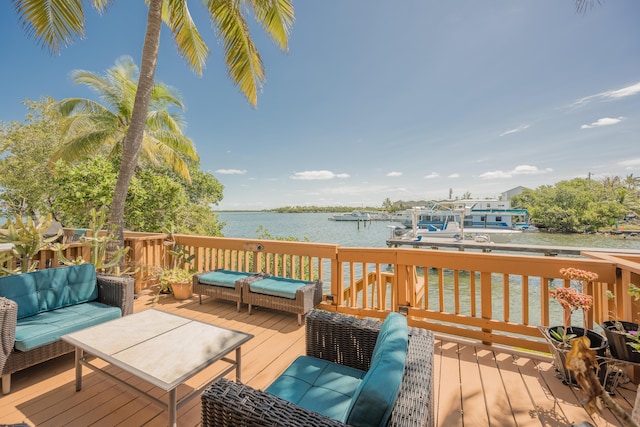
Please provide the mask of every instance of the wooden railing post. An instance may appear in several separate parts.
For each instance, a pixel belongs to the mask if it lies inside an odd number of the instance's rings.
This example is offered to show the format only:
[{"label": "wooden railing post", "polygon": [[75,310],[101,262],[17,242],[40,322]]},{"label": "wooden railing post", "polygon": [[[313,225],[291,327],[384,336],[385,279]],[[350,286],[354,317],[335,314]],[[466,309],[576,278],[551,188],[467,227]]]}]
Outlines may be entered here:
[{"label": "wooden railing post", "polygon": [[[493,301],[492,292],[492,287],[491,272],[481,272],[481,315],[482,319],[488,320],[492,320],[492,305]],[[492,333],[492,329],[486,328],[482,328],[482,330],[485,335],[486,336]],[[483,340],[483,344],[489,345],[493,344],[491,340],[487,340]]]}]

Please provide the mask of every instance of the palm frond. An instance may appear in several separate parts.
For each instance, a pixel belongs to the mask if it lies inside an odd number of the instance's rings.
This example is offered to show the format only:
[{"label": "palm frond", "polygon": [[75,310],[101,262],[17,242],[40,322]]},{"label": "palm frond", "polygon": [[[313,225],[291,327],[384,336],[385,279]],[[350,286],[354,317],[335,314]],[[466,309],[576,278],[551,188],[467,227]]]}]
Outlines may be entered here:
[{"label": "palm frond", "polygon": [[50,160],[50,164],[55,164],[59,159],[69,163],[73,163],[87,158],[100,151],[105,144],[105,141],[111,140],[112,142],[114,136],[112,130],[101,130],[82,134],[75,138],[70,140],[66,143],[58,150],[53,154]]},{"label": "palm frond", "polygon": [[593,8],[594,4],[596,4],[601,5],[604,0],[575,0],[576,10],[580,13],[585,13]]},{"label": "palm frond", "polygon": [[190,175],[187,163],[177,152],[172,149],[167,145],[163,144],[156,144],[159,155],[164,161],[173,171],[184,179],[189,183],[191,183]]},{"label": "palm frond", "polygon": [[141,158],[150,163],[154,166],[160,166],[161,162],[160,150],[158,146],[158,142],[153,137],[146,133],[142,140],[141,151]]},{"label": "palm frond", "polygon": [[153,87],[150,102],[150,108],[158,109],[170,106],[174,106],[182,110],[186,109],[183,101],[182,96],[176,88],[170,86],[160,82],[156,82]]},{"label": "palm frond", "polygon": [[210,51],[206,44],[200,35],[196,26],[192,19],[186,0],[168,0],[163,3],[163,12],[162,17],[164,22],[168,25],[172,32],[180,54],[187,60],[191,68],[199,75],[201,75]]},{"label": "palm frond", "polygon": [[199,161],[199,156],[191,139],[183,135],[164,130],[153,133],[153,137],[158,145],[159,145],[161,150],[165,147],[172,150],[178,155],[192,161]]},{"label": "palm frond", "polygon": [[84,28],[85,18],[82,0],[12,0],[14,8],[19,15],[20,22],[27,35],[36,39],[49,48],[52,53],[58,53],[62,47],[66,47],[76,39],[84,37]]},{"label": "palm frond", "polygon": [[251,38],[248,26],[235,0],[205,0],[206,6],[212,18],[213,23],[217,30],[218,37],[222,39],[225,53],[225,61],[227,65],[229,76],[253,106],[257,105],[257,95],[265,80],[263,63],[257,50]]},{"label": "palm frond", "polygon": [[100,13],[103,13],[109,7],[112,2],[112,0],[92,0],[94,8]]},{"label": "palm frond", "polygon": [[295,18],[293,5],[290,0],[250,0],[251,5],[255,12],[256,18],[270,36],[278,45],[281,50],[288,50],[288,41],[291,29]]},{"label": "palm frond", "polygon": [[111,111],[95,101],[83,98],[69,98],[59,101],[57,104],[59,111],[62,116],[68,116],[84,114],[98,115],[103,114],[112,114]]},{"label": "palm frond", "polygon": [[165,110],[156,110],[152,111],[149,111],[147,117],[146,124],[149,131],[155,131],[164,129],[182,135],[183,122],[180,116],[171,114]]}]

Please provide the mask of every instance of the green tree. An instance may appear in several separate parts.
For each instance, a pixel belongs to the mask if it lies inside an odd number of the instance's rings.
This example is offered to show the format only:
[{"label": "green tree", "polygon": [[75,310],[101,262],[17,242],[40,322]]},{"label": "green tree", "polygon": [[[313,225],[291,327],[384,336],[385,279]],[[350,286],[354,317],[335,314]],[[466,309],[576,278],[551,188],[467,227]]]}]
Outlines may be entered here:
[{"label": "green tree", "polygon": [[72,165],[68,165],[60,161],[55,165],[53,181],[55,198],[53,208],[59,221],[66,227],[75,228],[88,228],[91,219],[88,213],[92,210],[98,211],[103,207],[110,205],[112,196],[111,192],[117,178],[117,170],[114,163],[103,157],[95,157]]},{"label": "green tree", "polygon": [[[69,98],[59,102],[61,114],[67,118],[64,125],[65,140],[62,147],[54,153],[51,160],[52,164],[59,159],[69,162],[79,161],[97,154],[105,154],[114,159],[122,155],[123,142],[130,125],[135,93],[137,86],[138,68],[131,57],[123,56],[117,60],[115,66],[108,70],[104,76],[84,70],[75,70],[72,74],[73,81],[77,84],[84,84],[96,92],[105,105],[89,99],[79,98]],[[142,139],[141,160],[158,166],[163,161],[186,180],[190,181],[189,172],[186,160],[194,161],[199,159],[192,141],[182,133],[183,122],[180,116],[169,112],[171,106],[184,110],[184,105],[176,90],[162,83],[155,83],[152,88],[145,128]]]},{"label": "green tree", "polygon": [[2,215],[9,217],[17,217],[32,216],[36,222],[40,222],[40,217],[52,212],[54,185],[52,181],[52,172],[47,165],[48,160],[53,152],[60,146],[61,137],[60,130],[61,117],[52,98],[44,98],[39,101],[24,101],[28,111],[24,123],[14,122],[0,125],[0,195]]},{"label": "green tree", "polygon": [[620,178],[605,178],[602,182],[586,179],[576,179],[558,182],[553,186],[542,186],[535,190],[526,190],[512,199],[513,208],[527,208],[535,224],[539,227],[565,232],[584,231],[594,231],[613,225],[617,219],[622,218],[627,210],[624,204],[626,191],[623,187]]},{"label": "green tree", "polygon": [[[123,243],[124,214],[126,197],[140,154],[149,104],[153,87],[160,40],[160,30],[163,21],[169,26],[180,53],[197,73],[201,74],[209,50],[201,37],[189,13],[187,0],[148,0],[149,8],[141,61],[140,73],[128,130],[123,143],[122,159],[114,192],[109,222],[117,227],[121,247]],[[294,19],[294,11],[290,0],[203,0],[225,52],[225,60],[230,77],[253,106],[257,103],[257,92],[265,80],[262,60],[252,40],[243,12],[248,10],[244,5],[249,5],[258,21],[281,49],[287,49],[289,32]],[[85,19],[83,1],[65,1],[35,2],[31,0],[11,0],[27,33],[39,40],[56,53],[75,38],[83,36]],[[104,11],[111,2],[107,0],[92,0],[91,4],[100,12]]]},{"label": "green tree", "polygon": [[[208,203],[212,197],[200,195],[191,197],[187,190],[193,187],[166,170],[151,167],[142,167],[137,170],[130,187],[124,217],[125,228],[134,231],[161,232],[175,224],[179,224],[175,229],[178,233],[220,236],[222,225]],[[89,228],[91,219],[86,213],[92,209],[99,210],[110,205],[112,196],[111,191],[117,178],[117,164],[104,157],[95,157],[70,166],[61,162],[57,162],[53,181],[56,193],[54,207],[61,222],[67,227]],[[192,175],[198,180],[204,174],[197,169]]]}]

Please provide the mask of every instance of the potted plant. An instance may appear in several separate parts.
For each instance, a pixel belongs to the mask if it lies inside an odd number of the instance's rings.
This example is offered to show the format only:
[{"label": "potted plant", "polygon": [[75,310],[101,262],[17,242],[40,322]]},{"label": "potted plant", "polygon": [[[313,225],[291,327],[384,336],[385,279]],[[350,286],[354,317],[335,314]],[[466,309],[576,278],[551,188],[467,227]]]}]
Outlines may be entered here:
[{"label": "potted plant", "polygon": [[174,297],[179,300],[183,300],[189,298],[192,294],[194,268],[190,267],[195,255],[190,253],[187,249],[182,247],[167,252],[172,255],[172,267],[167,269],[162,269],[159,276],[160,292],[169,292],[173,293]]},{"label": "potted plant", "polygon": [[[602,327],[609,343],[609,349],[612,357],[621,360],[636,363],[640,363],[640,353],[634,351],[634,346],[638,341],[638,332],[640,328],[639,324],[635,322],[621,321],[617,319],[617,303],[614,313],[615,319],[603,322]],[[640,288],[631,283],[627,293],[633,297],[636,302],[640,299]],[[607,298],[615,301],[615,296],[611,291],[607,291]]]},{"label": "potted plant", "polygon": [[[563,325],[550,327],[541,329],[555,360],[556,368],[561,375],[564,382],[568,384],[575,384],[575,380],[566,366],[566,356],[572,346],[572,339],[583,336],[588,339],[590,348],[599,356],[604,358],[608,343],[607,339],[598,333],[585,327],[580,327],[571,325],[572,314],[581,308],[584,317],[591,308],[593,301],[592,296],[583,293],[584,284],[597,280],[598,274],[573,268],[562,268],[559,273],[571,282],[569,287],[563,286],[550,291],[550,297],[556,300],[563,309]],[[604,383],[606,376],[606,370],[603,366],[599,371],[599,379]],[[586,318],[584,322],[586,327]]]}]

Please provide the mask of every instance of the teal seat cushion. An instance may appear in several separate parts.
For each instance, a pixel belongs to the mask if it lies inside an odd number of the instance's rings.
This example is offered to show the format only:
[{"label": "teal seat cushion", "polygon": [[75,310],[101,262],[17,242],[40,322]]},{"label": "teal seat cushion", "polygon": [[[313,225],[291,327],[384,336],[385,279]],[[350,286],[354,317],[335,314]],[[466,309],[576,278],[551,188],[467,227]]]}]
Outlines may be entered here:
[{"label": "teal seat cushion", "polygon": [[343,422],[345,421],[352,397],[365,375],[364,371],[309,356],[299,356],[278,379],[268,387],[266,391],[299,406]]},{"label": "teal seat cushion", "polygon": [[254,282],[250,284],[250,291],[256,293],[291,299],[295,299],[297,290],[307,285],[312,282],[274,276],[270,276]]},{"label": "teal seat cushion", "polygon": [[18,319],[28,317],[43,312],[80,303],[96,300],[98,296],[95,268],[91,263],[73,266],[47,269],[0,278],[0,295],[15,301],[18,305]]},{"label": "teal seat cushion", "polygon": [[348,413],[346,423],[354,427],[363,426],[386,426],[392,411],[401,385],[405,367],[408,344],[408,328],[406,318],[398,313],[392,312],[386,318],[378,336],[371,361],[371,366],[354,394]]},{"label": "teal seat cushion", "polygon": [[250,277],[256,273],[245,272],[241,272],[221,269],[206,273],[199,276],[198,280],[201,284],[205,284],[226,287],[230,288],[234,288],[236,281]]},{"label": "teal seat cushion", "polygon": [[121,309],[93,301],[61,308],[52,311],[42,312],[26,318],[18,319],[16,329],[15,348],[20,351],[27,351],[59,340],[61,336],[75,331],[99,324],[103,322],[121,317]]}]

